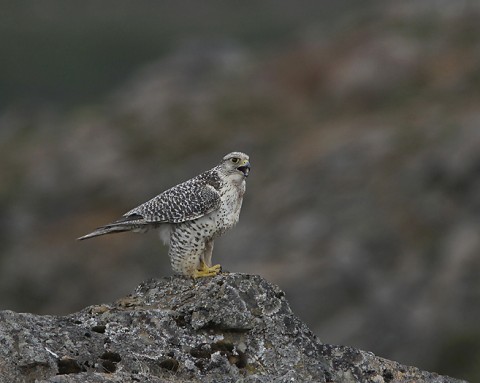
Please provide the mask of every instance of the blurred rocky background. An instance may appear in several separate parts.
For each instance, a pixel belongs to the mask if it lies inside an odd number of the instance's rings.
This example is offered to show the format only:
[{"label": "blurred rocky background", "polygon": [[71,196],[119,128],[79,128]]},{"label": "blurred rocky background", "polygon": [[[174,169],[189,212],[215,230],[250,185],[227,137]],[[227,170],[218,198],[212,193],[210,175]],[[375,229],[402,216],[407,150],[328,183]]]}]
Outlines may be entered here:
[{"label": "blurred rocky background", "polygon": [[214,259],[227,270],[259,274],[284,289],[293,309],[325,343],[348,345],[424,369],[480,382],[480,3],[473,1],[343,1],[143,2],[110,0],[101,2],[3,1],[0,19],[0,309],[49,314],[63,314],[123,296],[147,278],[171,274],[167,252],[154,233],[110,236],[77,243],[75,238],[119,217],[125,212],[171,186],[215,165],[226,152],[239,149],[250,154],[253,167],[239,225],[215,243]]}]

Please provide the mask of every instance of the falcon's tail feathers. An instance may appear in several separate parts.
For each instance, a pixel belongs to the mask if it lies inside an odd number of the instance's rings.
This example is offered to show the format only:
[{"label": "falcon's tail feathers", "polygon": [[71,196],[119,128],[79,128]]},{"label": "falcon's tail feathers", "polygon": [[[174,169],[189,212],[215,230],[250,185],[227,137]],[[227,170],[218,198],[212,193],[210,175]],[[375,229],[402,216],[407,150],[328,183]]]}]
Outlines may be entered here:
[{"label": "falcon's tail feathers", "polygon": [[83,240],[103,235],[122,232],[130,231],[139,232],[143,232],[147,229],[145,220],[132,220],[131,217],[126,217],[124,218],[112,223],[98,228],[92,232],[81,237],[77,238],[77,240]]},{"label": "falcon's tail feathers", "polygon": [[118,226],[106,225],[108,226],[101,227],[90,233],[81,237],[77,238],[79,240],[83,240],[107,234],[122,232],[131,230],[130,228],[122,226]]}]

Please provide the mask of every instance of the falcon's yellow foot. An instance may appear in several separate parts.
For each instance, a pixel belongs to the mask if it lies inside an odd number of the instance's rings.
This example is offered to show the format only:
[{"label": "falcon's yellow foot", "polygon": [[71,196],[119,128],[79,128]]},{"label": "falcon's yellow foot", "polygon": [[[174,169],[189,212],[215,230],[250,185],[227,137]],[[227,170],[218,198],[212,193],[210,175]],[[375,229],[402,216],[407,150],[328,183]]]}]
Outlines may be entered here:
[{"label": "falcon's yellow foot", "polygon": [[194,271],[192,277],[196,279],[196,278],[214,276],[220,273],[221,271],[221,265],[218,264],[213,266],[209,267],[202,261],[201,260],[200,269]]}]

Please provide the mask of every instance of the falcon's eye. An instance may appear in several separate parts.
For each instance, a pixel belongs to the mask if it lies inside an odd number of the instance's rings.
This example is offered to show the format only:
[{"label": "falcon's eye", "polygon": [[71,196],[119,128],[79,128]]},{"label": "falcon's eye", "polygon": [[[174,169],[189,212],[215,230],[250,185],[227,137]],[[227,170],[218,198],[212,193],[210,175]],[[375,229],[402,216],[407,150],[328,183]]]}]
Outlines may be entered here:
[{"label": "falcon's eye", "polygon": [[235,158],[237,157],[233,158],[230,160],[234,163],[238,163],[239,162],[239,158]]}]

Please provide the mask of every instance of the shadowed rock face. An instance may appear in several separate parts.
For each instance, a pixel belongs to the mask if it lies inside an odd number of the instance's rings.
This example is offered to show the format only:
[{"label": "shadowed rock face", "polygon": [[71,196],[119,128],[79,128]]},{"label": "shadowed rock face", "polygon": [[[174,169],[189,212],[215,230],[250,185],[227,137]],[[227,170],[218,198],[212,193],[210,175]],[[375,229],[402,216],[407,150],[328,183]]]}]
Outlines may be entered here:
[{"label": "shadowed rock face", "polygon": [[0,382],[24,381],[29,382],[123,382],[127,381],[150,382],[240,382],[376,382],[460,382],[454,379],[426,372],[377,357],[370,353],[346,347],[322,344],[308,328],[292,312],[282,290],[258,276],[239,274],[223,274],[215,277],[197,280],[175,277],[148,281],[140,285],[133,294],[108,305],[91,306],[77,313],[63,317],[43,316],[6,311],[0,312]]}]

